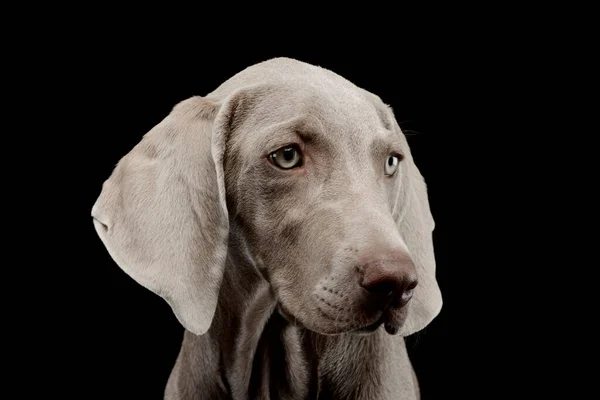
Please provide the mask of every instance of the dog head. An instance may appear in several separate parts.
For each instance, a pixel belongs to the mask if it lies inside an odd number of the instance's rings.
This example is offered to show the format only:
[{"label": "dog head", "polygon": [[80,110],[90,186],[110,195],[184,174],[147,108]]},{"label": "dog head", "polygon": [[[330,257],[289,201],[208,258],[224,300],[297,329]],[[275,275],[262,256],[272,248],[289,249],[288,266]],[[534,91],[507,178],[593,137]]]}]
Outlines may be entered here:
[{"label": "dog head", "polygon": [[[391,111],[379,98],[330,71],[284,57],[267,61],[243,70],[206,97],[195,97],[181,102],[119,162],[103,189],[91,213],[98,233],[116,263],[136,281],[166,299],[185,328],[199,335],[207,331],[214,315],[229,246],[244,246],[251,262],[270,283],[282,315],[318,333],[371,332],[383,324],[388,332],[408,335],[425,327],[439,312],[443,301],[436,281],[432,237],[434,223],[429,207],[425,183],[413,160],[405,138]],[[234,244],[229,236],[231,228],[241,233]]]}]

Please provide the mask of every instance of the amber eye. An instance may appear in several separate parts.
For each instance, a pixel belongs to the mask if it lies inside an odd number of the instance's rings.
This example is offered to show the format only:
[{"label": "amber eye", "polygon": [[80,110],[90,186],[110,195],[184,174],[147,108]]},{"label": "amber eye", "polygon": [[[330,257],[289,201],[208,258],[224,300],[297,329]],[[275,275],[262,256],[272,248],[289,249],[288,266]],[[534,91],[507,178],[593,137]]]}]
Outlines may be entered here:
[{"label": "amber eye", "polygon": [[277,150],[269,155],[269,158],[273,164],[280,168],[285,169],[289,169],[296,168],[302,166],[302,155],[299,149],[296,145],[290,145]]},{"label": "amber eye", "polygon": [[386,160],[385,167],[385,174],[389,176],[391,176],[396,172],[400,160],[400,156],[392,154],[388,156]]}]

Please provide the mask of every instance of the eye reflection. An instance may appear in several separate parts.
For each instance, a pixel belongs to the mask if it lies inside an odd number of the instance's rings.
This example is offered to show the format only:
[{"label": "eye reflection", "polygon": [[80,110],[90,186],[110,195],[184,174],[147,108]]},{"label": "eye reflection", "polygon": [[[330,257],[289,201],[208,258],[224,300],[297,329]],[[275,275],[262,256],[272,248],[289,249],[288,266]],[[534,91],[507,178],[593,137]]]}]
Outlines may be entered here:
[{"label": "eye reflection", "polygon": [[389,155],[386,161],[385,166],[385,174],[389,176],[391,176],[396,172],[400,160],[399,156],[395,155]]},{"label": "eye reflection", "polygon": [[296,168],[302,166],[302,155],[299,149],[296,145],[291,145],[279,149],[269,155],[270,161],[276,166],[282,169],[289,169]]}]

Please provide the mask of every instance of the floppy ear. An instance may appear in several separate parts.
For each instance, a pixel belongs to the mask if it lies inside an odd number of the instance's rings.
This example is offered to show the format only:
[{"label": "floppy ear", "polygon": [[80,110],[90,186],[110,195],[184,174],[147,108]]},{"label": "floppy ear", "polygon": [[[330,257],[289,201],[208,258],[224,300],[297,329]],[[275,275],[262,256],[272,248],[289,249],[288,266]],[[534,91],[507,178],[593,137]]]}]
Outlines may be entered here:
[{"label": "floppy ear", "polygon": [[215,311],[226,259],[229,225],[223,175],[223,156],[231,110],[205,98],[193,97],[178,104],[166,118],[149,131],[135,147],[120,160],[109,179],[104,183],[101,193],[92,210],[93,221],[97,232],[112,258],[133,279],[168,302],[180,323],[188,330],[198,335],[205,333],[209,329]]},{"label": "floppy ear", "polygon": [[442,306],[442,298],[435,274],[436,265],[432,237],[434,226],[434,221],[430,210],[426,185],[423,178],[414,162],[404,135],[401,134],[407,150],[401,168],[402,174],[402,182],[399,191],[399,199],[398,203],[400,211],[396,217],[398,228],[409,250],[411,257],[417,269],[418,283],[412,298],[407,319],[400,333],[403,337],[424,329],[439,313]]}]

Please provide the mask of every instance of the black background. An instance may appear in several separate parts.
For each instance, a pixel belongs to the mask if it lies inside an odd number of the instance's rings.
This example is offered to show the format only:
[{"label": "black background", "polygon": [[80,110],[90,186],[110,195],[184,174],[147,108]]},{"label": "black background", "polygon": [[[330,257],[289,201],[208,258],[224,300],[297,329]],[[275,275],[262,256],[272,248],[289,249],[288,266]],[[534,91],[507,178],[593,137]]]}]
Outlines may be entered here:
[{"label": "black background", "polygon": [[207,94],[232,75],[253,64],[277,56],[291,57],[330,69],[379,96],[393,108],[398,121],[407,134],[414,158],[428,184],[431,208],[436,222],[434,241],[437,263],[437,276],[444,299],[443,311],[426,329],[408,339],[409,352],[419,379],[424,400],[445,398],[456,383],[456,376],[467,372],[456,366],[450,355],[453,344],[450,339],[451,323],[456,307],[453,303],[453,286],[449,276],[455,266],[450,255],[453,228],[450,223],[456,198],[455,180],[451,172],[454,153],[450,138],[461,134],[460,121],[466,111],[460,108],[451,87],[456,87],[456,68],[450,55],[453,48],[446,43],[424,46],[420,43],[400,42],[380,48],[363,43],[342,51],[333,41],[320,47],[284,45],[248,49],[240,44],[236,51],[218,46],[198,52],[179,52],[164,45],[137,41],[107,42],[100,40],[71,71],[78,72],[85,94],[76,100],[87,130],[82,136],[86,151],[77,155],[86,176],[77,191],[86,198],[77,205],[82,224],[76,236],[85,246],[84,270],[77,287],[82,291],[79,306],[86,308],[85,316],[74,320],[80,324],[73,342],[82,347],[78,365],[85,370],[81,385],[113,399],[129,398],[160,399],[179,349],[183,330],[164,301],[129,278],[111,259],[96,234],[89,214],[103,183],[119,160],[139,141],[144,134],[167,115],[176,103],[191,96]]},{"label": "black background", "polygon": [[[434,235],[438,279],[445,302],[441,314],[422,332],[409,339],[409,351],[421,383],[424,399],[467,398],[538,398],[543,389],[557,395],[557,387],[567,379],[549,376],[571,368],[572,364],[560,363],[557,357],[581,340],[562,340],[564,331],[580,333],[579,320],[572,315],[571,291],[580,283],[578,264],[569,259],[551,271],[557,252],[569,257],[583,246],[564,246],[562,241],[582,230],[557,230],[555,224],[570,217],[563,200],[576,199],[574,178],[579,174],[568,171],[564,155],[578,156],[588,146],[579,140],[591,129],[576,130],[572,127],[593,103],[571,115],[565,105],[583,97],[578,93],[560,93],[561,86],[588,91],[592,80],[584,81],[577,54],[591,55],[584,39],[594,36],[584,32],[594,25],[569,15],[564,5],[552,7],[494,4],[484,6],[418,3],[425,9],[388,8],[375,4],[346,5],[330,16],[323,7],[296,4],[272,18],[274,7],[251,4],[254,15],[230,4],[219,12],[200,2],[197,9],[158,4],[158,16],[149,16],[150,6],[128,10],[90,3],[88,8],[25,5],[24,22],[6,35],[5,88],[17,93],[5,96],[3,148],[6,161],[3,221],[17,220],[5,247],[19,258],[5,258],[4,290],[9,296],[3,310],[18,316],[17,323],[2,327],[25,342],[23,346],[5,340],[6,355],[17,353],[11,368],[24,382],[7,381],[7,389],[16,388],[23,395],[35,390],[64,398],[159,399],[180,345],[182,330],[165,302],[131,280],[112,262],[94,230],[89,211],[116,163],[178,102],[190,96],[207,94],[240,69],[272,57],[286,56],[326,67],[375,93],[393,107],[402,128],[418,133],[409,137],[414,158],[427,181],[436,228]],[[562,204],[546,209],[553,198]],[[569,399],[577,387],[568,384]],[[564,25],[575,21],[577,30]],[[542,287],[551,293],[538,294]]]}]

